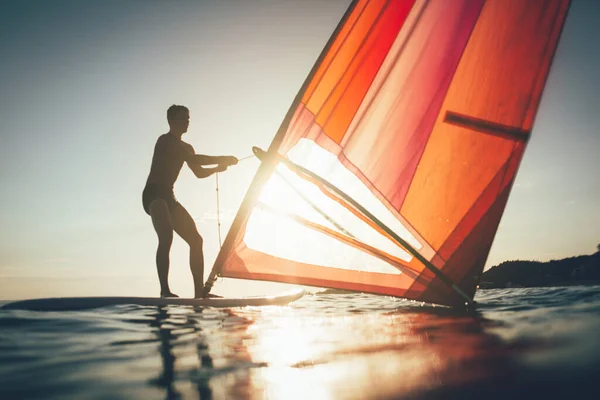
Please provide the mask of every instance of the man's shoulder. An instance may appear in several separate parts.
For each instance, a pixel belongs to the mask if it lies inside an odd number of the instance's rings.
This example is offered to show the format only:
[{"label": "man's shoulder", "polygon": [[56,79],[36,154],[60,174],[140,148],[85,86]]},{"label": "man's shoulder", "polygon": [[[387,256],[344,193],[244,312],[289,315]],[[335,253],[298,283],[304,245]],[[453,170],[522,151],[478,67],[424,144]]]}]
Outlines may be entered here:
[{"label": "man's shoulder", "polygon": [[157,139],[157,145],[165,145],[169,146],[174,145],[180,145],[181,141],[172,135],[168,133],[165,133],[160,135]]},{"label": "man's shoulder", "polygon": [[166,147],[172,149],[183,149],[188,152],[194,152],[194,149],[192,145],[167,133],[166,133],[159,136],[156,143],[156,146],[161,147]]},{"label": "man's shoulder", "polygon": [[157,138],[157,143],[162,143],[160,142],[168,141],[170,135],[166,133],[162,134]]},{"label": "man's shoulder", "polygon": [[193,154],[194,150],[194,149],[192,145],[186,142],[182,141],[181,142],[182,146],[187,150],[192,152]]}]

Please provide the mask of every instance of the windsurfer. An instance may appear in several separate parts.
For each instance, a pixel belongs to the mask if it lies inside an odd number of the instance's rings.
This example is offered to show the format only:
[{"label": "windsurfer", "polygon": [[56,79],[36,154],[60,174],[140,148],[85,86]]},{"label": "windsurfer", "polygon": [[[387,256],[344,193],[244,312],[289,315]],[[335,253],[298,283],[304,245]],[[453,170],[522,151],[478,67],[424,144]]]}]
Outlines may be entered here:
[{"label": "windsurfer", "polygon": [[174,230],[190,247],[190,266],[194,281],[195,291],[195,297],[201,297],[203,290],[204,259],[203,254],[203,240],[197,229],[194,221],[188,212],[177,200],[174,195],[173,186],[185,161],[197,178],[205,178],[215,173],[224,171],[230,166],[237,164],[238,160],[235,156],[211,156],[196,154],[192,146],[181,139],[183,134],[188,130],[190,115],[188,108],[180,105],[172,105],[167,111],[167,118],[170,130],[158,138],[154,150],[150,171],[142,197],[144,210],[151,216],[153,225],[158,237],[158,246],[156,256],[156,262],[161,291],[161,297],[179,297],[170,291],[168,280],[169,266],[169,256]]}]

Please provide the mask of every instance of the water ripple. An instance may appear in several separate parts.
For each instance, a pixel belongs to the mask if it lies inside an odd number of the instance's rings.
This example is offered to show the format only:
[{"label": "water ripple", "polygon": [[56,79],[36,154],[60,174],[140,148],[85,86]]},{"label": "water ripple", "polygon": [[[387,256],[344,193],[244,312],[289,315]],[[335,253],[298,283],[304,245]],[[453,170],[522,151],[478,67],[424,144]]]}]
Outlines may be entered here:
[{"label": "water ripple", "polygon": [[286,307],[252,307],[233,309],[207,309],[171,306],[165,307],[115,306],[90,311],[58,312],[0,311],[0,398],[88,399],[241,398],[331,398],[335,399],[394,398],[562,398],[565,393],[577,393],[578,398],[596,398],[599,394],[594,378],[600,378],[600,346],[594,338],[600,326],[600,294],[597,287],[484,289],[477,295],[478,309],[470,313],[388,297],[362,294],[311,294]]}]

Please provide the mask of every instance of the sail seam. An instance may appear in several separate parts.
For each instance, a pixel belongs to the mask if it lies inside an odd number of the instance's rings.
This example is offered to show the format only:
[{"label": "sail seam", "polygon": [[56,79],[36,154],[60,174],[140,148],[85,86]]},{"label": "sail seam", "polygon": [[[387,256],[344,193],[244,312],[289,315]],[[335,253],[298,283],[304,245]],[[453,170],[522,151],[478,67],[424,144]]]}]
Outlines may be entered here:
[{"label": "sail seam", "polygon": [[[514,152],[517,144],[514,142],[511,153],[488,184],[481,192],[479,196],[456,224],[455,228],[450,232],[440,247],[436,255],[445,262],[450,261],[454,253],[448,257],[444,257],[438,252],[443,249],[447,242],[458,229],[463,221],[476,206],[483,196],[485,196],[487,191],[495,180],[501,176],[502,177],[498,180],[500,188],[497,193],[498,194],[502,193],[503,189],[502,184],[504,181],[509,168],[510,163],[514,156]],[[488,209],[492,207],[493,202]]]},{"label": "sail seam", "polygon": [[322,193],[342,206],[355,215],[355,216],[375,230],[380,234],[392,241],[396,245],[405,250],[390,234],[383,229],[371,218],[363,211],[360,209],[358,203],[354,202],[350,196],[346,195],[350,201],[349,201],[341,195],[342,191],[339,193],[334,190],[335,186],[313,172],[291,162],[289,162],[288,167],[301,178],[306,180],[316,185],[320,189]]},{"label": "sail seam", "polygon": [[350,165],[359,172],[361,177],[368,183],[369,190],[371,190],[379,201],[394,215],[394,217],[400,221],[402,225],[410,231],[412,236],[420,242],[424,242],[431,248],[431,246],[412,224],[402,215],[398,209],[396,209],[386,197],[371,181],[349,158],[342,149],[338,157],[342,163],[346,163]]},{"label": "sail seam", "polygon": [[[413,279],[418,280],[420,276],[418,272],[403,264],[399,258],[376,248],[359,240],[354,237],[341,233],[335,231],[327,227],[304,218],[295,214],[290,213],[278,210],[262,202],[257,202],[256,207],[268,212],[288,218],[300,224],[316,231],[337,239],[346,244],[373,256],[386,262],[402,272],[412,277]],[[368,273],[373,271],[364,271]]]},{"label": "sail seam", "polygon": [[[392,66],[396,65],[398,60],[404,52],[408,42],[414,33],[415,30],[420,21],[423,14],[429,3],[429,0],[424,4],[419,11],[419,15],[415,19],[415,23],[411,27],[409,32],[404,42],[398,52],[393,61],[391,62]],[[393,71],[393,67],[390,67],[381,80],[382,83],[379,86],[375,91],[371,97],[368,104],[366,105],[362,114],[356,121],[357,122],[353,125],[357,128],[361,124],[371,107],[384,85],[384,83]],[[353,134],[353,132],[349,132],[348,139],[345,141],[348,142]],[[356,113],[351,122],[351,126],[355,119]],[[360,106],[357,110],[357,114],[360,108]],[[398,34],[401,32],[399,30]]]},{"label": "sail seam", "polygon": [[[500,168],[496,175],[492,178],[488,184],[481,192],[479,196],[456,224],[455,228],[449,233],[436,254],[444,261],[446,262],[452,257],[445,257],[440,254],[440,252],[444,247],[449,239],[459,228],[461,224],[464,220],[475,207],[480,200],[486,193],[491,184],[493,183],[500,174],[505,175],[511,158],[512,158],[512,153],[511,155]],[[504,179],[504,176],[500,181],[500,187]],[[502,191],[500,189],[499,193]]]},{"label": "sail seam", "polygon": [[355,238],[355,236],[327,214],[312,202],[305,196],[284,176],[279,171],[275,170],[275,174],[279,176],[293,191],[313,209],[329,222],[336,227],[339,231],[348,236]]},{"label": "sail seam", "polygon": [[348,202],[367,218],[377,225],[399,245],[411,254],[444,283],[450,287],[469,304],[473,303],[473,299],[467,295],[443,272],[424,257],[405,240],[394,232],[376,217],[349,196],[332,184],[309,170],[292,162],[281,155],[277,154],[277,159],[295,171],[301,176],[305,174],[312,178],[317,180]]},{"label": "sail seam", "polygon": [[[387,0],[385,5],[382,8],[359,46],[357,51],[346,69],[332,90],[331,90],[323,104],[323,105],[327,104],[329,100],[341,83],[348,70],[357,59],[360,52],[364,47],[366,43],[370,38],[374,30],[381,20],[391,1],[392,0]],[[360,70],[360,68],[368,58],[368,55],[372,52],[375,47],[374,43],[362,56],[354,72],[348,81],[348,82],[329,113],[329,115],[323,123],[323,132],[325,132],[324,128],[328,123],[334,114],[339,103],[344,96],[356,76]],[[318,112],[316,116],[318,119]]]},{"label": "sail seam", "polygon": [[[448,83],[444,90],[443,86],[438,89],[441,91],[445,91],[437,112],[438,117],[444,106],[444,103],[450,89],[453,80],[460,65],[461,60],[464,54],[474,30],[484,5],[482,1],[477,17],[472,21],[474,21],[468,36],[464,43],[460,56],[457,58],[456,63],[453,69],[448,71]],[[437,124],[437,117],[428,135],[428,139],[424,146],[422,151],[419,156],[414,169],[412,173],[409,185],[405,193],[401,203],[398,208],[398,212],[404,219],[408,219],[401,212],[411,187],[414,178],[417,172],[420,163],[425,154],[431,138]],[[424,238],[424,241],[433,249],[435,248],[433,246],[429,241]],[[419,129],[423,122],[423,118],[418,127]],[[464,13],[467,10],[463,10],[463,14],[461,19],[464,18]],[[434,250],[437,255],[438,250]]]},{"label": "sail seam", "polygon": [[[310,100],[319,87],[321,82],[326,75],[334,61],[337,55],[341,50],[355,28],[357,23],[360,19],[366,8],[369,1],[366,1],[364,5],[360,11],[356,19],[352,25],[349,29],[347,34],[342,40],[339,46],[335,52],[332,56],[330,61],[326,67],[324,68],[323,72],[319,78],[314,84],[314,88],[308,96],[305,101],[306,105],[310,102]],[[359,0],[354,0],[357,2]]]}]

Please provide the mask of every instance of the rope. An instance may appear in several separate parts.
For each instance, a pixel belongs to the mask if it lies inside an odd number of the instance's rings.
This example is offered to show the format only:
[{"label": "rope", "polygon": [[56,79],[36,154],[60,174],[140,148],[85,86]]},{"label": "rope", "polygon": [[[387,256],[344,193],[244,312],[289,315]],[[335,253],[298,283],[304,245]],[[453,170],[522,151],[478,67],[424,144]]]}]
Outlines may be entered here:
[{"label": "rope", "polygon": [[217,216],[218,237],[219,242],[219,246],[221,249],[222,245],[221,233],[220,212],[219,189],[219,181],[218,177],[219,173],[218,172],[215,174],[216,178],[216,186]]},{"label": "rope", "polygon": [[[216,183],[216,200],[217,220],[218,236],[219,244],[219,248],[222,248],[221,228],[220,215],[220,209],[219,188],[219,172],[215,173]],[[253,155],[248,156],[238,159],[238,163],[245,160],[255,157],[254,153]]]}]

